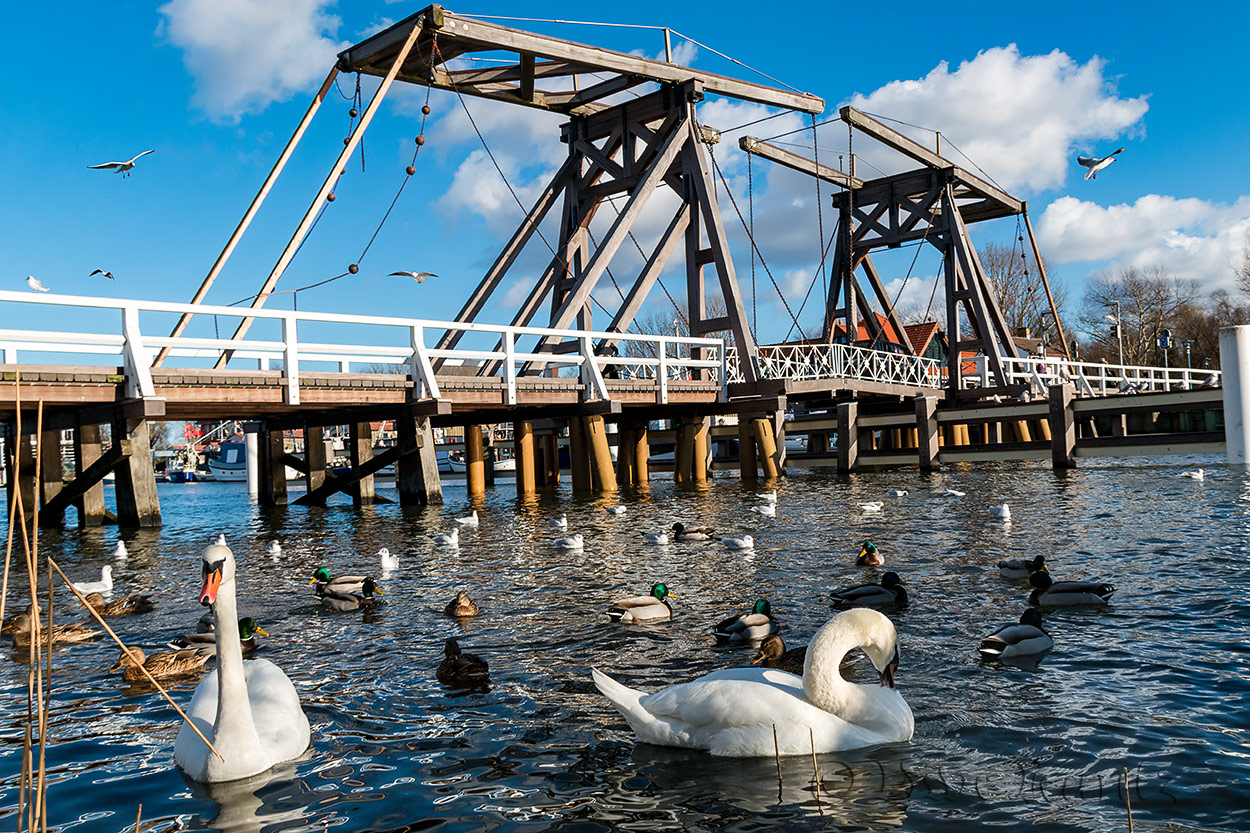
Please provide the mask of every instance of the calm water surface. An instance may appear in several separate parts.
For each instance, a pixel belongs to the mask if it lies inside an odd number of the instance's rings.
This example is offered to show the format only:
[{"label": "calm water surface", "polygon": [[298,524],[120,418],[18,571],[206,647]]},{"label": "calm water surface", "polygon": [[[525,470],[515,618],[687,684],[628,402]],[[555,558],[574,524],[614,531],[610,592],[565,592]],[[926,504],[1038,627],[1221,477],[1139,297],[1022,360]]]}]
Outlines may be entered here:
[{"label": "calm water surface", "polygon": [[[969,830],[969,822],[1004,830],[1102,831],[1127,829],[1120,775],[1126,768],[1138,831],[1246,830],[1250,744],[1250,592],[1246,566],[1250,529],[1250,473],[1206,457],[1090,462],[1065,475],[1027,464],[856,475],[798,473],[780,482],[776,519],[751,513],[756,491],[728,477],[696,491],[659,481],[647,492],[622,494],[624,517],[604,512],[617,498],[575,500],[566,490],[521,503],[506,480],[478,506],[483,524],[462,534],[459,551],[437,550],[425,538],[470,509],[462,484],[449,484],[445,507],[404,510],[397,506],[257,509],[240,484],[161,485],[164,528],[124,533],[130,559],[115,565],[116,593],[153,592],[160,607],[151,615],[111,620],[122,636],[149,649],[195,627],[201,548],[224,532],[240,564],[239,606],[271,633],[262,653],[292,677],[312,724],[313,745],[304,759],[249,781],[207,788],[186,781],[171,764],[178,717],[156,694],[106,673],[118,652],[107,640],[55,650],[49,823],[61,830],[128,831],[142,802],[145,830],[298,831],[332,827],[347,830]],[[860,540],[873,539],[910,588],[912,606],[895,615],[903,656],[897,684],[917,716],[911,743],[819,757],[819,792],[811,758],[772,760],[717,759],[698,752],[636,745],[626,723],[589,682],[592,664],[635,686],[654,687],[749,662],[750,648],[714,648],[709,629],[721,617],[767,595],[793,644],[802,644],[831,616],[827,592],[880,574],[852,566]],[[1020,615],[1027,593],[996,574],[998,559],[1045,554],[1057,579],[1106,579],[1118,587],[1112,607],[1046,614],[1057,648],[1032,667],[981,665],[975,651],[980,636]],[[0,649],[0,825],[14,825],[26,667],[6,639]],[[381,545],[400,555],[402,568],[381,581],[387,604],[366,614],[323,614],[306,584],[314,568],[375,573]],[[117,530],[70,530],[40,536],[74,578],[96,578],[113,551]],[[673,622],[639,627],[609,623],[601,611],[610,597],[646,590],[665,580],[678,595]],[[647,547],[638,532],[669,526],[675,519],[757,536],[754,553],[727,552],[716,543]],[[433,676],[448,635],[491,662],[490,691],[447,691]],[[583,553],[556,553],[545,520],[563,512],[588,541]],[[463,625],[442,616],[441,608],[462,587],[482,603],[482,615]],[[990,520],[985,506],[1006,501],[1013,507],[1010,525]],[[880,515],[861,514],[858,502],[887,500]],[[1177,476],[1196,464],[1208,468],[1203,483]],[[174,694],[185,706],[194,684],[184,684]],[[273,539],[284,547],[275,561],[264,550]],[[968,492],[966,497],[939,497],[946,486]],[[887,498],[890,487],[910,490],[906,498]]]}]

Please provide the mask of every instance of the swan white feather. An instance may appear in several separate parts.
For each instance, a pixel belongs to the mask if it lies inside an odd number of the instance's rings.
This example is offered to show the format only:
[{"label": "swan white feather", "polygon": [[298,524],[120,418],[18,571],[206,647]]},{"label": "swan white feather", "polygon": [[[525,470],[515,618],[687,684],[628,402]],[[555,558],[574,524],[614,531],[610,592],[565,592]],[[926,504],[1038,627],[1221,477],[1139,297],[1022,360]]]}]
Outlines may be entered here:
[{"label": "swan white feather", "polygon": [[194,724],[214,745],[225,760],[217,758],[189,726],[182,724],[175,742],[174,762],[195,781],[210,783],[243,779],[264,771],[277,764],[300,756],[310,745],[310,727],[294,686],[278,666],[266,660],[243,662],[241,645],[235,636],[237,615],[234,557],[225,544],[215,544],[204,550],[203,561],[205,583],[200,602],[212,603],[218,641],[217,668],[200,683],[186,712]]},{"label": "swan white feather", "polygon": [[892,622],[877,611],[858,609],[842,613],[828,622],[816,635],[808,649],[802,677],[773,669],[737,669],[720,671],[649,694],[629,688],[596,669],[591,670],[595,684],[624,716],[641,742],[701,749],[720,756],[757,757],[774,755],[774,726],[779,754],[796,755],[828,752],[910,740],[914,731],[914,718],[908,705],[896,689],[850,683],[841,676],[838,665],[849,650],[861,646],[890,683],[897,663],[897,640]]}]

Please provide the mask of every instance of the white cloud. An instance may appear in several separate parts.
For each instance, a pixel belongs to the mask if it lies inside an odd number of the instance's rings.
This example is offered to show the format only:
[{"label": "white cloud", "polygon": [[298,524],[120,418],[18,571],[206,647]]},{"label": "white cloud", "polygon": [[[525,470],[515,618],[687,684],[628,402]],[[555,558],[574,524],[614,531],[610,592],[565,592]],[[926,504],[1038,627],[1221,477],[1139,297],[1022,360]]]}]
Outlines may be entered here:
[{"label": "white cloud", "polygon": [[237,122],[243,115],[263,110],[268,104],[285,99],[324,77],[333,65],[337,53],[350,44],[335,41],[331,36],[341,21],[327,12],[328,0],[171,0],[159,9],[164,18],[158,31],[183,51],[183,63],[195,80],[194,104],[215,119]]},{"label": "white cloud", "polygon": [[[1137,129],[1148,108],[1147,97],[1120,98],[1112,82],[1104,74],[1105,62],[1096,56],[1082,65],[1058,49],[1046,55],[1023,56],[1015,44],[986,50],[952,71],[944,61],[921,79],[894,81],[869,94],[853,96],[850,103],[857,108],[942,132],[943,137],[981,166],[1006,189],[1021,188],[1037,191],[1062,185],[1074,167],[1074,153],[1095,150],[1097,140],[1111,139]],[[934,133],[890,124],[928,147],[933,147]],[[964,159],[947,143],[942,154],[964,165]]]},{"label": "white cloud", "polygon": [[1070,197],[1059,198],[1048,206],[1038,224],[1039,245],[1057,262],[1110,261],[1109,268],[1160,266],[1178,276],[1202,279],[1209,290],[1232,284],[1231,265],[1240,259],[1250,232],[1250,197],[1242,197],[1232,204],[1216,203],[1194,198],[1178,198],[1149,193],[1132,204],[1104,206]]}]

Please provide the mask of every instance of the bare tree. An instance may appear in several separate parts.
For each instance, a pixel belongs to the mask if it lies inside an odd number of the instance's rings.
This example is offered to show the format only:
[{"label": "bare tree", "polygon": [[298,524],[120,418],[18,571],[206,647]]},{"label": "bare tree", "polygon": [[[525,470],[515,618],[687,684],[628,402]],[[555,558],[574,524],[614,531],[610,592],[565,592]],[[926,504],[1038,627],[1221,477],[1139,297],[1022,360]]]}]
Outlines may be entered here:
[{"label": "bare tree", "polygon": [[1122,332],[1124,362],[1131,365],[1155,365],[1157,338],[1162,329],[1177,330],[1186,310],[1195,305],[1199,292],[1199,283],[1195,280],[1176,277],[1159,266],[1147,269],[1128,268],[1116,273],[1096,276],[1090,279],[1084,297],[1079,326],[1085,338],[1085,354],[1088,358],[1118,361],[1119,346],[1114,328],[1106,316],[1114,313],[1115,303],[1119,302],[1119,321]]},{"label": "bare tree", "polygon": [[[676,307],[654,307],[636,318],[630,330],[641,334],[683,337],[689,336],[689,306],[685,299],[677,302]],[[644,342],[628,341],[623,343],[622,351],[625,355],[633,357],[654,358],[656,354],[654,345]],[[718,318],[727,316],[727,306],[721,296],[712,296],[707,301],[705,318]],[[730,330],[705,333],[702,337],[723,338],[728,342],[732,341]],[[681,356],[688,355],[683,347]]]},{"label": "bare tree", "polygon": [[[1027,329],[1036,336],[1040,336],[1049,327],[1053,327],[1050,305],[1037,263],[1028,253],[991,242],[980,250],[979,257],[1008,326],[1013,329]],[[1062,324],[1067,325],[1066,314],[1068,292],[1056,279],[1050,281],[1052,296]],[[1043,266],[1049,267],[1049,263],[1043,257]],[[1047,274],[1052,274],[1048,267]]]},{"label": "bare tree", "polygon": [[1234,275],[1238,288],[1245,294],[1250,295],[1250,232],[1247,232],[1246,239],[1246,243],[1242,251],[1240,261],[1233,266]]},{"label": "bare tree", "polygon": [[1194,368],[1219,368],[1219,331],[1221,327],[1250,324],[1250,304],[1225,290],[1221,289],[1213,292],[1205,305],[1190,304],[1183,307],[1177,314],[1175,324],[1176,351],[1173,355],[1172,363],[1179,365],[1187,363]]}]

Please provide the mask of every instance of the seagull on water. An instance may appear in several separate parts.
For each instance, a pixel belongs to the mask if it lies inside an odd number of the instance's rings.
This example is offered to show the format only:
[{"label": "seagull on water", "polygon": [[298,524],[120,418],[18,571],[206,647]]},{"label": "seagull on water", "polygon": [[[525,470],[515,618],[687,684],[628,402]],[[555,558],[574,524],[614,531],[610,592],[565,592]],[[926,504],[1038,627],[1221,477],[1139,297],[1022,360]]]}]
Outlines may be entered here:
[{"label": "seagull on water", "polygon": [[109,271],[103,270],[98,268],[89,274],[89,276],[102,275],[110,280],[115,280],[114,274]]},{"label": "seagull on water", "polygon": [[1096,178],[1096,173],[1110,165],[1112,162],[1116,161],[1114,157],[1126,149],[1122,147],[1107,156],[1100,158],[1096,158],[1084,156],[1078,156],[1077,162],[1088,170],[1084,177],[1087,181]]},{"label": "seagull on water", "polygon": [[418,283],[424,283],[428,277],[439,277],[435,273],[425,272],[418,272],[401,270],[392,273],[388,276],[401,276],[413,278]]},{"label": "seagull on water", "polygon": [[89,169],[99,169],[108,170],[112,169],[126,177],[135,166],[137,160],[145,155],[155,152],[153,149],[141,153],[124,162],[112,162],[88,166]]},{"label": "seagull on water", "polygon": [[1182,472],[1180,475],[1182,477],[1200,481],[1204,480],[1205,474],[1204,469],[1199,468],[1195,470]]},{"label": "seagull on water", "polygon": [[32,276],[28,276],[26,281],[30,289],[39,292],[50,292],[49,288],[42,284],[39,280]]}]

